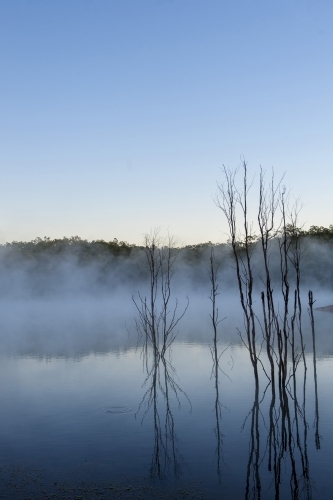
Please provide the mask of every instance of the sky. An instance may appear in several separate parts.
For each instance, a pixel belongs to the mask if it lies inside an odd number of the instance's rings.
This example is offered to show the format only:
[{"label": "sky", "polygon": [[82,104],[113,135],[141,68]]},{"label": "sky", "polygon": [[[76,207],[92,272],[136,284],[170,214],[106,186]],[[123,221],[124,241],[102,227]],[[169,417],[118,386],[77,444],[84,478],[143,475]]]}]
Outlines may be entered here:
[{"label": "sky", "polygon": [[327,0],[0,0],[0,242],[23,241],[46,236],[53,238],[76,235],[86,239],[122,240],[139,245],[144,234],[157,227],[174,236],[179,244],[226,241],[227,226],[222,213],[215,205],[216,183],[223,181],[222,167],[237,168],[243,157],[248,163],[249,174],[257,180],[260,166],[270,173],[273,167],[276,179],[282,176],[293,200],[300,198],[303,206],[299,218],[303,226],[331,225],[333,166],[333,1]]}]

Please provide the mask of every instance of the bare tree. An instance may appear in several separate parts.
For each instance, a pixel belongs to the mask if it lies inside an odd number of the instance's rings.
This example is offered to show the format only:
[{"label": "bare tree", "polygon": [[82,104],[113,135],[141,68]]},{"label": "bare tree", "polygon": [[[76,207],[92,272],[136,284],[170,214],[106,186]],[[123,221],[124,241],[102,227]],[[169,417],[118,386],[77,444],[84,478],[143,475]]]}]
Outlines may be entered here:
[{"label": "bare tree", "polygon": [[[258,380],[258,369],[260,365],[271,382],[275,386],[275,369],[279,371],[278,384],[286,385],[289,380],[288,354],[291,346],[293,376],[301,357],[306,371],[305,347],[302,330],[302,308],[300,290],[301,232],[297,227],[299,208],[298,201],[290,210],[288,193],[282,183],[283,177],[276,183],[273,170],[270,180],[266,183],[265,172],[260,168],[257,220],[259,234],[256,238],[249,216],[249,193],[253,183],[248,181],[248,171],[247,164],[244,159],[241,166],[242,180],[238,185],[237,176],[241,168],[232,171],[223,166],[224,182],[218,185],[216,204],[222,211],[228,224],[230,242],[234,259],[241,306],[244,314],[245,340],[241,337],[249,352],[256,381]],[[261,296],[263,323],[259,322],[254,306],[254,289],[256,276],[253,269],[254,251],[263,263],[262,291]],[[272,277],[271,264],[272,254],[276,259],[276,248],[278,248],[280,267],[280,277]],[[262,341],[265,345],[270,367],[270,374],[267,374],[260,359]],[[292,309],[290,303],[292,281],[294,285],[294,297]],[[301,348],[301,356],[296,346],[298,341]],[[276,290],[276,284],[280,282],[280,292]],[[283,397],[282,387],[280,387],[280,397]]]},{"label": "bare tree", "polygon": [[138,293],[138,300],[133,296],[133,301],[140,317],[136,321],[137,330],[143,341],[146,362],[147,358],[148,347],[152,347],[155,360],[165,356],[168,349],[174,341],[176,337],[178,324],[184,315],[188,307],[189,303],[188,297],[185,308],[178,314],[178,299],[175,299],[173,307],[170,306],[171,296],[171,287],[176,257],[178,252],[174,244],[174,241],[169,237],[166,241],[161,238],[158,229],[145,236],[145,252],[148,265],[149,277],[149,287],[148,296]]},{"label": "bare tree", "polygon": [[[258,372],[258,362],[256,326],[255,314],[253,307],[253,272],[251,259],[253,248],[253,243],[254,237],[248,219],[248,195],[250,187],[247,178],[247,163],[243,160],[243,186],[241,191],[238,190],[235,179],[238,169],[233,172],[223,167],[223,171],[225,180],[225,184],[218,184],[219,195],[216,199],[216,203],[225,215],[229,228],[230,241],[235,262],[237,279],[241,305],[244,315],[245,327],[247,342],[243,341],[248,349],[255,376],[256,383],[259,383]],[[236,214],[237,212],[237,207],[240,207],[243,220],[242,225],[244,232],[240,242],[238,238]]]},{"label": "bare tree", "polygon": [[[253,407],[247,418],[252,414],[250,450],[247,472],[246,498],[261,498],[260,465],[264,457],[260,457],[261,452],[259,426],[259,417],[263,418],[264,427],[267,428],[260,406],[270,387],[271,393],[267,442],[268,458],[268,470],[274,472],[275,498],[279,498],[283,460],[288,457],[290,465],[290,485],[292,498],[312,498],[312,492],[307,451],[306,390],[307,369],[304,340],[302,330],[301,273],[301,230],[297,228],[299,209],[298,201],[290,210],[288,193],[282,185],[282,179],[275,184],[274,171],[267,184],[264,171],[260,169],[259,186],[259,199],[257,215],[259,238],[255,238],[249,219],[248,195],[251,185],[247,180],[247,165],[244,160],[242,166],[243,176],[240,190],[237,186],[236,177],[239,170],[231,171],[223,167],[224,183],[218,185],[218,195],[216,203],[226,217],[235,265],[240,300],[243,311],[246,336],[245,344],[248,349],[255,376],[255,398]],[[315,447],[320,448],[318,392],[317,387],[315,333],[313,310],[313,296],[310,290],[308,303],[312,335],[315,390]],[[262,284],[261,299],[262,321],[254,310],[253,304],[257,281]],[[303,359],[302,403],[298,397],[296,371]],[[269,381],[260,400],[259,395],[259,366],[263,370]],[[260,358],[261,345],[265,345],[270,371],[268,375]],[[263,272],[258,275],[254,272],[254,254],[263,267]],[[279,274],[272,272],[272,260],[279,263]]]}]

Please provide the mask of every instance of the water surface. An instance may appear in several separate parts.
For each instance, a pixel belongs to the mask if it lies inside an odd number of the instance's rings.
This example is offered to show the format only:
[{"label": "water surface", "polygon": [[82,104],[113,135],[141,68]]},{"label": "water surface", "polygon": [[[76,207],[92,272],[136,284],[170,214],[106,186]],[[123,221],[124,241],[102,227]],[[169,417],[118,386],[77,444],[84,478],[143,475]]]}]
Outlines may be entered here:
[{"label": "water surface", "polygon": [[[207,310],[192,312],[184,322],[167,358],[154,363],[151,351],[144,358],[129,314],[127,321],[119,319],[109,304],[89,304],[91,315],[81,303],[65,314],[66,305],[49,305],[44,317],[40,313],[40,304],[27,309],[21,303],[20,317],[8,311],[3,315],[0,385],[0,468],[2,479],[0,491],[4,498],[52,498],[96,498],[97,492],[100,498],[152,498],[172,490],[179,499],[188,493],[195,497],[236,499],[251,498],[328,498],[332,490],[333,434],[331,426],[333,365],[332,349],[332,315],[317,313],[317,399],[314,388],[313,358],[310,346],[306,353],[307,371],[299,366],[297,373],[297,399],[287,392],[288,407],[282,410],[277,397],[272,411],[272,389],[263,376],[260,380],[260,387],[256,388],[248,352],[237,334],[237,316],[221,324],[218,350],[221,355],[217,376],[212,356],[212,337]],[[264,365],[267,361],[263,351],[261,358]],[[50,322],[50,309],[54,318]]]}]

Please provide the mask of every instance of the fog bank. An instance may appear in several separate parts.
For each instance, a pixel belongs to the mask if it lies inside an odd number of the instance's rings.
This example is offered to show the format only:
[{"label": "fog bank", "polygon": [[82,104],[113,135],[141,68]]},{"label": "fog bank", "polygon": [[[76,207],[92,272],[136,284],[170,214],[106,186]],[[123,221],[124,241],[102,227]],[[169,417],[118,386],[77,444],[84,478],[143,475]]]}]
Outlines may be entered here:
[{"label": "fog bank", "polygon": [[[76,238],[55,241],[37,240],[27,243],[16,243],[0,247],[0,355],[27,355],[39,357],[81,357],[92,353],[99,354],[111,351],[119,352],[125,349],[135,349],[140,343],[135,324],[137,313],[132,297],[138,298],[138,292],[143,297],[149,294],[149,273],[144,248],[117,242],[86,242]],[[209,270],[211,247],[210,243],[179,248],[175,265],[170,306],[171,312],[178,299],[178,312],[182,311],[189,298],[189,307],[179,325],[177,341],[211,344],[213,336],[210,316],[211,312]],[[307,298],[308,289],[314,290],[315,308],[333,304],[333,293],[332,246],[328,243],[305,239],[301,259],[301,274],[304,330],[307,337],[307,348],[311,350],[311,345],[308,327]],[[221,322],[219,326],[219,338],[223,344],[242,344],[240,333],[244,330],[243,318],[233,260],[230,245],[214,245],[215,259],[219,265],[218,274],[219,293],[217,300]],[[333,315],[315,311],[319,353],[333,353],[331,328]],[[261,250],[258,243],[252,248],[252,263],[255,280],[253,293],[254,305],[259,321],[261,320],[261,305],[260,294],[264,280]],[[270,268],[274,283],[274,293],[282,308],[279,244],[273,241],[270,250]],[[294,276],[291,266],[290,279],[291,294],[294,288]]]}]

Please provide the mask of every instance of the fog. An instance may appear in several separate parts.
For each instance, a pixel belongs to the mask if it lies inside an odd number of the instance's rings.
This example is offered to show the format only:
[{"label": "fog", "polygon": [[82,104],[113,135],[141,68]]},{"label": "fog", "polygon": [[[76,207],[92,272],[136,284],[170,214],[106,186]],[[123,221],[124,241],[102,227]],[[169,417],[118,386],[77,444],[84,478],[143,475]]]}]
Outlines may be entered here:
[{"label": "fog", "polygon": [[[74,238],[59,251],[54,248],[60,244],[39,248],[44,240],[36,240],[27,244],[14,244],[0,247],[0,355],[15,356],[33,356],[43,358],[59,356],[79,358],[92,353],[98,354],[139,348],[140,342],[135,323],[137,312],[133,299],[149,293],[149,274],[144,248],[134,247],[126,253],[114,255],[100,245],[92,251],[93,245]],[[196,342],[211,344],[212,338],[209,263],[212,245],[207,244],[180,249],[175,264],[170,309],[174,309],[177,299],[179,315],[184,309],[189,298],[189,306],[177,329],[177,341]],[[307,341],[307,348],[311,348],[308,326],[307,295],[309,288],[314,292],[315,308],[333,304],[332,248],[330,244],[314,241],[304,241],[301,260],[301,273],[303,313],[303,326]],[[230,245],[215,245],[215,262],[219,264],[217,306],[219,310],[219,338],[221,343],[242,344],[241,336],[244,326],[233,260]],[[315,311],[318,351],[319,355],[333,355],[332,314]],[[259,244],[253,247],[252,259],[254,276],[254,306],[260,323],[261,315],[261,304],[260,293],[263,288],[263,267]],[[282,305],[279,250],[277,243],[272,242],[270,253],[270,265],[274,283],[274,294]],[[293,294],[294,276],[290,268],[290,290]]]}]

